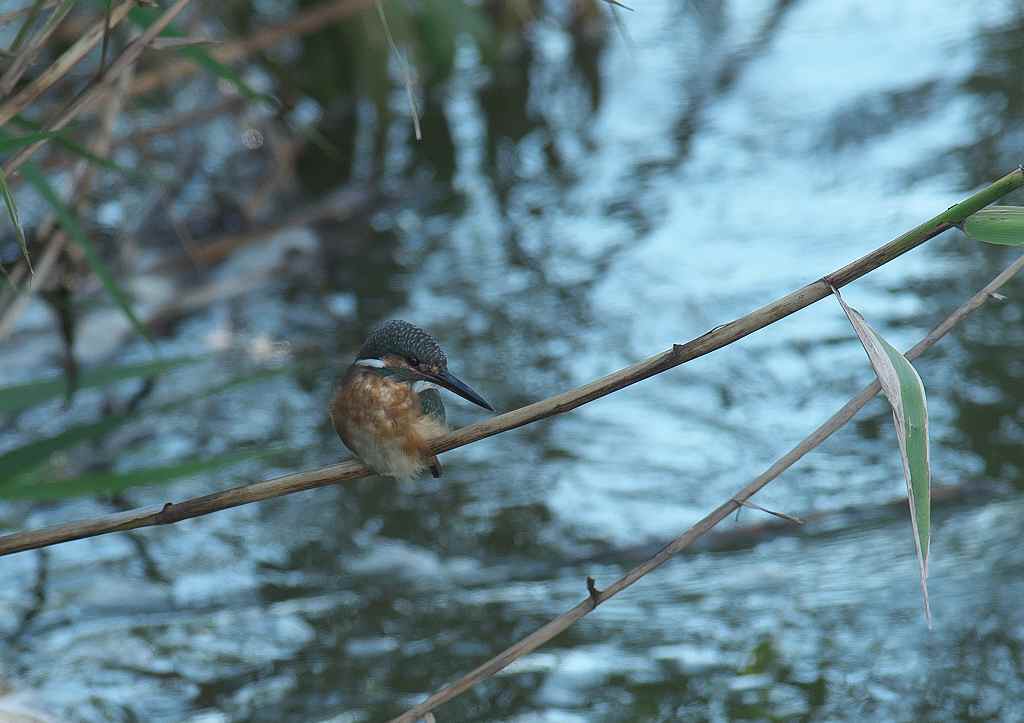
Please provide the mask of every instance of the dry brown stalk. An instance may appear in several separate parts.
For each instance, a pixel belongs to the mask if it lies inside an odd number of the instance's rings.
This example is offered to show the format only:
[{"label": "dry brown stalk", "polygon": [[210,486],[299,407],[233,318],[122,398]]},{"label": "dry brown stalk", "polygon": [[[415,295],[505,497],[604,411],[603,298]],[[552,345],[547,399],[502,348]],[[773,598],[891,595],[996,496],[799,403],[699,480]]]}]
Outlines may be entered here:
[{"label": "dry brown stalk", "polygon": [[32,295],[42,288],[48,281],[58,259],[66,244],[66,237],[62,232],[51,237],[44,248],[41,258],[34,263],[35,273],[29,277],[28,288],[10,296],[8,305],[0,319],[0,340],[6,338],[11,332],[17,319],[25,309]]},{"label": "dry brown stalk", "polygon": [[[166,10],[137,38],[128,45],[106,71],[100,82],[95,83],[77,96],[51,121],[46,124],[44,131],[54,131],[63,128],[90,104],[102,95],[106,94],[110,83],[117,78],[135,62],[147,46],[188,4],[191,0],[178,0]],[[2,166],[4,174],[8,176],[31,156],[47,140],[43,139],[26,147]],[[129,8],[136,0],[128,0]],[[111,26],[114,19],[112,15]]]},{"label": "dry brown stalk", "polygon": [[[560,414],[732,343],[829,295],[831,285],[840,288],[960,223],[967,217],[1024,184],[1024,166],[1019,168],[935,217],[836,271],[740,318],[716,328],[698,338],[580,387],[455,431],[432,441],[432,451],[439,453],[537,421]],[[302,472],[189,499],[179,503],[168,503],[7,535],[0,537],[0,556],[112,532],[177,522],[237,506],[369,475],[369,469],[358,461],[347,461],[308,472]],[[734,509],[737,502],[731,500],[718,509]]]},{"label": "dry brown stalk", "polygon": [[[29,14],[32,10],[33,3],[31,2],[24,7],[20,7],[15,10],[11,10],[7,12],[0,12],[0,28],[2,28],[13,20],[15,20],[20,16]],[[57,4],[58,0],[47,0],[43,5],[44,8],[51,7]]]},{"label": "dry brown stalk", "polygon": [[[651,572],[688,547],[741,506],[752,496],[852,419],[855,414],[882,390],[877,380],[864,389],[802,441],[729,499],[659,551],[656,555],[634,568],[603,590],[598,590],[591,577],[586,580],[587,597],[570,610],[559,616],[450,685],[443,688],[418,705],[393,719],[390,723],[413,723],[437,707],[500,671],[516,660],[538,648],[591,612],[598,606]],[[906,353],[908,359],[915,359],[932,346],[959,323],[988,300],[995,292],[1024,267],[1024,255],[1015,261],[955,311]]]},{"label": "dry brown stalk", "polygon": [[180,114],[161,124],[137,129],[114,140],[114,146],[118,147],[127,144],[144,144],[155,138],[165,137],[173,134],[184,128],[195,126],[212,119],[224,113],[237,109],[244,104],[245,100],[242,96],[228,96],[210,105],[206,105]]},{"label": "dry brown stalk", "polygon": [[151,44],[152,50],[165,50],[206,45],[219,45],[222,41],[203,36],[195,36],[193,37],[157,38]]},{"label": "dry brown stalk", "polygon": [[349,189],[332,195],[327,198],[305,206],[289,214],[281,221],[243,232],[226,234],[198,242],[191,252],[193,260],[205,265],[215,264],[223,260],[240,247],[259,241],[286,229],[303,226],[320,220],[345,218],[366,205],[367,197],[362,191]]},{"label": "dry brown stalk", "polygon": [[[95,23],[69,48],[59,57],[40,75],[0,105],[0,127],[28,106],[81,61],[104,37],[106,25],[105,18]],[[121,22],[135,4],[135,0],[126,0],[111,10],[110,27],[114,27]]]},{"label": "dry brown stalk", "polygon": [[51,16],[39,31],[18,54],[0,79],[0,95],[7,95],[15,86],[23,74],[34,60],[36,56],[52,33],[56,30],[59,24],[71,9],[73,5],[69,3],[55,10]]},{"label": "dry brown stalk", "polygon": [[[0,27],[22,16],[30,13],[33,9],[33,3],[29,3],[23,7],[18,9],[0,14]],[[60,0],[47,0],[42,7],[44,9],[51,7],[57,4]]]},{"label": "dry brown stalk", "polygon": [[[210,55],[222,63],[230,63],[271,47],[285,40],[315,32],[334,22],[360,11],[371,4],[374,0],[334,0],[313,7],[299,14],[292,19],[280,25],[258,31],[244,39],[226,42],[210,50]],[[132,95],[148,93],[165,85],[190,76],[201,70],[194,63],[187,61],[178,61],[138,75],[130,91]]]},{"label": "dry brown stalk", "polygon": [[[62,228],[51,234],[56,226],[56,214],[51,210],[39,226],[39,238],[47,238],[39,267],[31,278],[29,288],[11,299],[9,305],[0,314],[0,341],[10,334],[17,319],[27,306],[32,294],[46,286],[53,271],[57,260],[67,244],[67,234]],[[131,67],[120,76],[117,88],[110,103],[104,106],[100,127],[89,149],[94,153],[103,157],[109,152],[115,121],[122,108],[126,90],[131,79]],[[73,173],[67,200],[75,204],[77,212],[81,212],[89,197],[89,192],[98,168],[87,159],[79,159]]]}]

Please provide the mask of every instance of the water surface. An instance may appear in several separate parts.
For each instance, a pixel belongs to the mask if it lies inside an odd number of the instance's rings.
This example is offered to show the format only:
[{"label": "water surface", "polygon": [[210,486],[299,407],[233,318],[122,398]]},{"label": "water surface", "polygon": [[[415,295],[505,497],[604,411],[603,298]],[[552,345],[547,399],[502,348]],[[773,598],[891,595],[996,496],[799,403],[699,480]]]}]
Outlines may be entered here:
[{"label": "water surface", "polygon": [[[264,267],[277,269],[260,287],[187,317],[159,346],[167,355],[208,351],[227,339],[251,352],[284,341],[305,360],[302,369],[147,419],[86,453],[121,468],[204,455],[252,442],[293,450],[222,475],[129,492],[113,504],[144,505],[334,462],[344,455],[324,412],[331,383],[374,322],[407,317],[433,331],[448,351],[452,368],[503,411],[549,396],[685,341],[839,267],[943,209],[1020,163],[1024,17],[1014,3],[850,2],[646,3],[593,36],[570,33],[555,21],[537,24],[525,53],[486,67],[469,41],[461,44],[452,77],[424,109],[425,143],[411,143],[405,122],[395,122],[383,142],[363,127],[352,142],[351,162],[329,169],[304,161],[305,195],[378,179],[381,195],[364,217],[290,231],[235,255],[210,276],[225,281]],[[583,599],[587,574],[602,587],[733,494],[870,380],[870,368],[838,306],[824,301],[734,345],[574,411],[449,453],[444,478],[407,484],[371,478],[231,510],[167,528],[97,538],[3,559],[0,626],[13,633],[0,654],[5,678],[60,718],[87,721],[369,721],[396,714]],[[907,510],[885,506],[905,492],[894,434],[881,400],[756,498],[763,506],[816,519],[798,534],[768,534],[684,556],[640,581],[545,647],[440,710],[439,720],[577,721],[732,720],[1021,720],[1024,553],[1021,548],[1024,372],[1019,280],[918,363],[929,394],[935,482],[965,491],[935,511],[930,586],[936,629],[925,629]],[[907,348],[1013,258],[951,232],[850,286],[845,295],[894,345]],[[33,376],[60,349],[42,309],[27,314],[0,367],[5,384]],[[0,506],[0,526],[32,527],[111,511],[109,499]],[[96,414],[104,397],[83,391],[66,418],[54,407],[25,414],[0,434],[4,448]],[[173,373],[155,390],[151,404],[235,374],[236,357]],[[458,425],[479,419],[481,411],[452,398],[448,416]],[[116,361],[146,358],[143,343],[116,347]],[[323,132],[343,136],[352,129],[325,112]],[[768,521],[748,509],[726,531]],[[42,602],[35,595],[39,565],[47,569]]]}]

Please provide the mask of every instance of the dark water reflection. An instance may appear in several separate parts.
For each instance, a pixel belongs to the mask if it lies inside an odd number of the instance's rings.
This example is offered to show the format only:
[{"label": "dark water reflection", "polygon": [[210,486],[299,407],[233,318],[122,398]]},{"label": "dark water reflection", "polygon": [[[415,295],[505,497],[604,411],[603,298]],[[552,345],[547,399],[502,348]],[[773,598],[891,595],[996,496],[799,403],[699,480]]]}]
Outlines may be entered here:
[{"label": "dark water reflection", "polygon": [[[1020,162],[1024,16],[1012,3],[726,3],[652,3],[623,16],[628,42],[610,25],[537,23],[526,46],[483,64],[473,44],[460,44],[448,77],[427,80],[423,144],[411,144],[402,95],[393,95],[384,115],[330,106],[331,85],[303,85],[326,109],[320,129],[342,156],[310,153],[298,163],[308,197],[356,182],[379,194],[372,210],[350,222],[325,222],[246,252],[216,272],[229,279],[245,263],[268,263],[291,245],[287,272],[271,285],[186,320],[164,344],[168,353],[201,350],[226,325],[242,336],[264,335],[310,351],[314,370],[227,395],[203,408],[169,415],[135,446],[137,460],[184,457],[216,440],[273,442],[301,452],[237,475],[246,480],[332,462],[342,453],[323,413],[330,381],[374,322],[393,315],[417,320],[443,340],[456,371],[505,410],[589,380],[706,331],[857,257]],[[869,369],[837,308],[821,303],[727,349],[561,417],[490,439],[448,454],[445,479],[403,484],[377,478],[237,509],[177,526],[69,544],[50,551],[44,608],[3,654],[4,674],[69,720],[373,721],[398,712],[582,599],[586,574],[604,585],[633,563],[636,549],[675,535],[767,466],[869,379]],[[441,710],[439,720],[1021,720],[1024,556],[1018,543],[1024,506],[1024,329],[1017,281],[1006,302],[989,304],[919,365],[929,391],[936,483],[986,491],[937,508],[930,587],[937,628],[925,630],[906,513],[821,518],[799,534],[687,556],[643,580],[541,650]],[[849,298],[896,346],[907,347],[1006,264],[1012,255],[949,234],[850,287]],[[763,505],[803,515],[845,508],[875,510],[904,491],[894,437],[880,401],[758,498]],[[31,600],[38,560],[29,553],[4,560],[1,624],[12,627]],[[50,506],[0,506],[0,525],[40,525],[109,509],[97,500]],[[137,490],[126,496],[132,505],[201,493],[220,481],[201,478],[166,490]],[[302,49],[323,62],[343,63],[343,44],[319,38]],[[460,424],[479,416],[456,402],[450,415]],[[26,330],[24,350],[49,348]],[[191,371],[166,386],[195,384]]]}]

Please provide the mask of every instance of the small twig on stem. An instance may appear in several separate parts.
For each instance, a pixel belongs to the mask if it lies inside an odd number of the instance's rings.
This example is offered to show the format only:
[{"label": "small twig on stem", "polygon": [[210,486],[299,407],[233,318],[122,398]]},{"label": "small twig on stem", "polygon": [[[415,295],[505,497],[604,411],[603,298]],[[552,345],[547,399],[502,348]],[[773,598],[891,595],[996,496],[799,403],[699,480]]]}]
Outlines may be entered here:
[{"label": "small twig on stem", "polygon": [[793,523],[799,525],[803,525],[805,521],[801,518],[784,513],[771,510],[745,499],[734,499],[735,502],[742,507],[751,508]]},{"label": "small twig on stem", "polygon": [[589,596],[594,608],[595,608],[602,602],[601,597],[601,591],[597,589],[595,581],[592,577],[588,576],[586,579],[586,585]]}]

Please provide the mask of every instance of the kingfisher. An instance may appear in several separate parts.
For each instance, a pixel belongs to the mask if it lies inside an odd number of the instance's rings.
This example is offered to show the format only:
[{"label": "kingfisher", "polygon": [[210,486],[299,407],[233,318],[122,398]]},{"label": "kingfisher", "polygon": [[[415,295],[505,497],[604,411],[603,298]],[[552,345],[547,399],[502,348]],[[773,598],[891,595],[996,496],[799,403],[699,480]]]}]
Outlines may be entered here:
[{"label": "kingfisher", "polygon": [[412,478],[429,469],[434,477],[440,477],[442,468],[429,446],[430,440],[447,432],[446,415],[440,391],[444,388],[493,413],[493,407],[479,394],[448,371],[446,354],[432,335],[407,321],[390,319],[376,327],[360,349],[355,360],[336,385],[329,411],[334,429],[347,448],[376,473],[402,479]]}]

